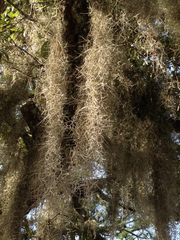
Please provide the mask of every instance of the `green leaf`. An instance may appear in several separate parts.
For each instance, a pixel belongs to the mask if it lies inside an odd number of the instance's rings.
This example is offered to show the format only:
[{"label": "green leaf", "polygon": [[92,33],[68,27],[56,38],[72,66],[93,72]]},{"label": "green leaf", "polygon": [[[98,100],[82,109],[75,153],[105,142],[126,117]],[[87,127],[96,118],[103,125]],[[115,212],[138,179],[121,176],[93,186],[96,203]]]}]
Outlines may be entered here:
[{"label": "green leaf", "polygon": [[17,10],[14,14],[12,11],[7,15],[11,18],[16,18],[19,14],[19,12]]},{"label": "green leaf", "polygon": [[4,25],[4,21],[2,20],[0,20],[0,25]]},{"label": "green leaf", "polygon": [[16,32],[18,31],[18,28],[17,27],[13,27],[12,29],[11,27],[11,31]]},{"label": "green leaf", "polygon": [[11,34],[11,38],[14,42],[16,38],[18,34],[18,33],[15,33]]},{"label": "green leaf", "polygon": [[50,47],[50,43],[51,42],[47,41],[46,42],[45,41],[41,47],[41,56],[46,59],[47,59],[48,55],[49,55]]},{"label": "green leaf", "polygon": [[20,146],[21,144],[21,148],[26,148],[26,146],[23,140],[21,138]]},{"label": "green leaf", "polygon": [[17,11],[14,13],[14,17],[18,17],[19,15],[19,11]]}]

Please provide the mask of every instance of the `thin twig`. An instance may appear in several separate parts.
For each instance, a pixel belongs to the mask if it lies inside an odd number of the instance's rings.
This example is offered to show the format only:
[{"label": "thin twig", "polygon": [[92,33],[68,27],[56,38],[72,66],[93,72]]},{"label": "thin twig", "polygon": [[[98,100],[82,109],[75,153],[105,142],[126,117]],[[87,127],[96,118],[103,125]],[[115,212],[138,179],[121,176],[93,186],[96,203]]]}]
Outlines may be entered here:
[{"label": "thin twig", "polygon": [[133,233],[133,232],[126,229],[123,230],[129,233],[138,238],[144,239],[143,238]]},{"label": "thin twig", "polygon": [[23,72],[19,69],[15,67],[14,67],[12,62],[8,61],[5,60],[5,62],[9,63],[10,65],[11,63],[11,68],[17,71],[23,75],[29,78],[33,78],[33,77]]},{"label": "thin twig", "polygon": [[39,66],[44,66],[39,60],[37,57],[35,57],[27,51],[21,47],[18,46],[15,42],[14,40],[13,42],[15,46],[16,47],[21,50],[21,51],[25,53],[31,57],[39,64],[41,65]]}]

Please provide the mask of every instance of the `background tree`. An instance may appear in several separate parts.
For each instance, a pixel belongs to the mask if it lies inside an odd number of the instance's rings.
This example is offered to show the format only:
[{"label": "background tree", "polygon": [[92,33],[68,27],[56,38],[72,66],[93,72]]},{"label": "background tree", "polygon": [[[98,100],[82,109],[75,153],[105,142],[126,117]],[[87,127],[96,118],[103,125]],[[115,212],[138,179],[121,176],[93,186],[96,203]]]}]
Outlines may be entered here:
[{"label": "background tree", "polygon": [[1,10],[0,31],[1,38],[0,59],[1,68],[0,89],[0,147],[1,161],[0,165],[1,189],[0,201],[1,205],[1,239],[77,239],[105,239],[115,237],[121,239],[171,239],[176,234],[175,225],[179,220],[179,133],[180,129],[179,110],[179,2],[157,1],[80,0],[58,1],[13,1],[0,1]]}]

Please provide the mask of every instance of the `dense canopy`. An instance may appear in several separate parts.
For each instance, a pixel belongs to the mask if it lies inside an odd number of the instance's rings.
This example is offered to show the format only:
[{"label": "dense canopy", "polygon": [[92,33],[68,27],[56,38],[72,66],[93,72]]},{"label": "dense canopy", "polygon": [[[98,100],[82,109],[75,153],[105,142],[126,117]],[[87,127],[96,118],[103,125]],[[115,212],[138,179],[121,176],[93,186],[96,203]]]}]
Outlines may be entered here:
[{"label": "dense canopy", "polygon": [[67,239],[71,240],[90,239],[101,240],[110,239],[154,239],[165,240],[177,238],[180,219],[180,166],[179,162],[180,150],[179,143],[180,121],[180,46],[180,1],[163,0],[44,0],[0,0],[0,184],[1,188],[0,199],[0,240],[51,240]]}]

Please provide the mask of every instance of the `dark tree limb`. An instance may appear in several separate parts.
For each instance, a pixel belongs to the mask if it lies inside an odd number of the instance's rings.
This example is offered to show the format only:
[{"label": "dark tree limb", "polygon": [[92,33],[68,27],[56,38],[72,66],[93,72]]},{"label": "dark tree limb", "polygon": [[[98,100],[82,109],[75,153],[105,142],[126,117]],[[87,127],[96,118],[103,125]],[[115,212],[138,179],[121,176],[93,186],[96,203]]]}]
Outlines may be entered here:
[{"label": "dark tree limb", "polygon": [[42,191],[40,194],[39,191],[41,191],[36,189],[39,188],[38,182],[32,185],[32,183],[35,177],[34,173],[36,168],[37,161],[39,157],[39,146],[41,135],[43,130],[42,121],[42,117],[40,112],[33,101],[30,101],[21,107],[21,111],[25,121],[29,127],[30,131],[32,135],[32,138],[29,138],[27,133],[22,134],[22,137],[27,147],[28,152],[26,156],[22,160],[24,165],[22,174],[21,179],[17,184],[13,199],[12,198],[12,203],[10,211],[12,216],[11,218],[10,227],[12,230],[13,235],[16,239],[20,239],[21,230],[22,224],[24,217],[30,210],[38,205],[40,200],[40,196],[42,196]]},{"label": "dark tree limb", "polygon": [[87,221],[88,219],[87,213],[83,206],[80,204],[80,199],[81,199],[77,194],[73,194],[72,199],[73,206],[76,211],[77,211],[84,221]]},{"label": "dark tree limb", "polygon": [[24,118],[26,122],[29,127],[30,131],[32,135],[33,140],[37,140],[40,136],[42,133],[42,122],[43,118],[40,111],[39,110],[36,106],[34,102],[32,101],[30,101],[28,102],[20,108],[21,111]]},{"label": "dark tree limb", "polygon": [[176,133],[180,133],[180,120],[175,119],[175,120],[171,118],[170,117],[169,121],[171,124],[173,128]]},{"label": "dark tree limb", "polygon": [[80,0],[76,1],[72,0],[68,0],[70,1],[65,1],[64,6],[64,18],[67,23],[66,29],[64,33],[64,38],[67,45],[67,51],[69,64],[70,66],[69,71],[69,75],[67,91],[67,102],[65,103],[63,111],[65,116],[64,119],[64,124],[67,126],[64,134],[64,138],[62,142],[62,156],[65,162],[64,166],[68,166],[70,159],[70,154],[72,150],[76,145],[72,129],[76,126],[73,120],[77,107],[77,102],[73,99],[77,99],[78,93],[78,85],[80,81],[80,77],[77,77],[78,69],[82,65],[83,61],[81,54],[83,49],[82,43],[82,39],[86,39],[90,29],[89,22],[89,17],[88,13],[89,9],[88,0]]},{"label": "dark tree limb", "polygon": [[6,7],[5,1],[4,0],[0,0],[0,14],[1,14],[5,11]]}]

